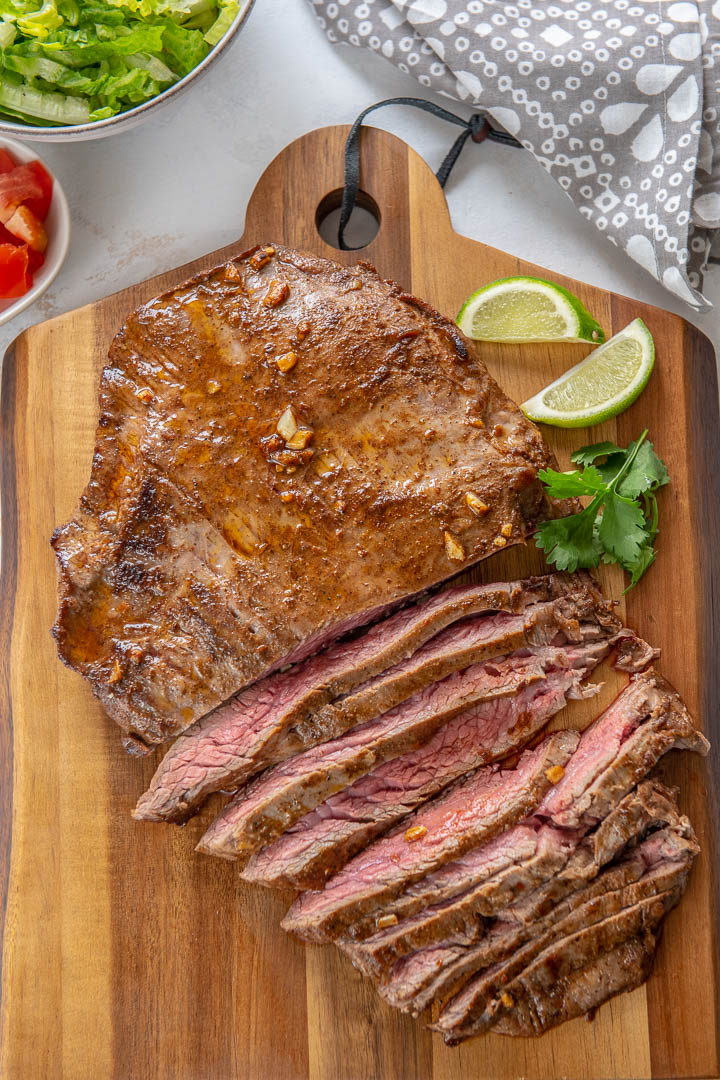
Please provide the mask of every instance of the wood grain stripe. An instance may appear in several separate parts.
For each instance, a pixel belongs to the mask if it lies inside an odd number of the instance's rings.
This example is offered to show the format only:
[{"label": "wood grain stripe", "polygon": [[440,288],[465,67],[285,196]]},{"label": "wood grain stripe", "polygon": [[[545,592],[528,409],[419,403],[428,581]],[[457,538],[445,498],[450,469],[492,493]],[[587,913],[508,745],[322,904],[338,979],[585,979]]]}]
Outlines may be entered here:
[{"label": "wood grain stripe", "polygon": [[[11,686],[10,642],[12,637],[17,576],[17,522],[14,424],[16,413],[16,373],[14,344],[5,353],[0,372],[0,526],[0,635],[3,645],[0,655],[0,957],[4,952],[12,846],[13,778],[13,708]],[[0,1062],[4,1061],[8,1048],[7,1007],[7,967],[4,962],[0,990]]]}]

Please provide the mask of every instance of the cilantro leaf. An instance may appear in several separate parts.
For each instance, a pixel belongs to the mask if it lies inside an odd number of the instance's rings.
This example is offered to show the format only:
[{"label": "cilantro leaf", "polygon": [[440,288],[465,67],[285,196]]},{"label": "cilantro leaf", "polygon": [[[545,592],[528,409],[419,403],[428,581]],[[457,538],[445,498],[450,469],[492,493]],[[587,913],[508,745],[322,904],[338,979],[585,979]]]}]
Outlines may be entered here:
[{"label": "cilantro leaf", "polygon": [[572,461],[584,468],[562,473],[548,468],[539,473],[549,496],[559,498],[589,496],[592,500],[581,512],[545,522],[539,526],[535,536],[537,545],[546,552],[547,560],[560,569],[573,572],[580,567],[591,568],[603,563],[619,563],[631,575],[630,588],[636,584],[655,559],[653,544],[658,532],[658,510],[655,490],[670,482],[667,469],[646,438],[647,429],[625,449],[611,442],[603,442],[580,448],[572,454]]},{"label": "cilantro leaf", "polygon": [[582,471],[560,472],[550,469],[541,470],[538,475],[546,486],[547,495],[561,499],[586,495],[594,495],[603,490],[604,486],[602,478],[595,468],[591,466]]},{"label": "cilantro leaf", "polygon": [[596,461],[598,457],[606,457],[609,455],[619,453],[624,455],[627,452],[612,442],[603,442],[585,446],[572,453],[571,459],[575,464],[589,465]]},{"label": "cilantro leaf", "polygon": [[[618,493],[633,499],[643,492],[654,489],[669,483],[669,477],[666,467],[659,457],[655,454],[653,444],[645,440],[640,447],[630,467],[618,486]],[[635,444],[631,444],[630,451]]]},{"label": "cilantro leaf", "polygon": [[580,513],[542,523],[535,534],[536,545],[547,552],[548,559],[559,569],[573,572],[579,568],[592,568],[598,565],[601,552],[601,548],[594,530],[596,508],[592,504]]},{"label": "cilantro leaf", "polygon": [[641,549],[650,539],[645,527],[645,519],[642,509],[634,500],[624,498],[610,491],[604,501],[602,513],[598,526],[597,537],[603,549],[609,554],[614,556],[623,565],[633,565],[637,560]]},{"label": "cilantro leaf", "polygon": [[637,584],[640,579],[645,572],[654,561],[656,556],[656,552],[652,546],[644,546],[640,551],[637,560],[631,565],[624,566],[627,571],[632,577],[630,583],[624,591],[626,592]]}]

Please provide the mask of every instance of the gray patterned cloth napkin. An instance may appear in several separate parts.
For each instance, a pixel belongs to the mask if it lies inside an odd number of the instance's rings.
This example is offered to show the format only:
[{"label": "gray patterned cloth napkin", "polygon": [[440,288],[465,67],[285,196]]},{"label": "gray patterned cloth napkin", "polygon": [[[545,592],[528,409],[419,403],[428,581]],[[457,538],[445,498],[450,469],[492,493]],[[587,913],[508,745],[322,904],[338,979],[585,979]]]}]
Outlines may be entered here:
[{"label": "gray patterned cloth napkin", "polygon": [[696,308],[709,307],[701,292],[704,269],[720,245],[720,0],[644,0],[559,0],[554,4],[535,0],[339,0],[310,0],[329,39],[376,50],[427,88],[481,110],[522,142],[598,229],[677,296]]}]

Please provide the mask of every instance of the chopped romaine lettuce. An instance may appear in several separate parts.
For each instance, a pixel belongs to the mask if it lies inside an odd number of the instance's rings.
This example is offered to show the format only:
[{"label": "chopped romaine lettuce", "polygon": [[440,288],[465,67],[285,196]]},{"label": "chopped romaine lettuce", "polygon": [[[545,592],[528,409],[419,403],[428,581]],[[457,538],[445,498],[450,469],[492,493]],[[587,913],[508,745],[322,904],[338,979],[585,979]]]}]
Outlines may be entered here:
[{"label": "chopped romaine lettuce", "polygon": [[194,69],[226,33],[240,9],[237,0],[25,0],[0,0],[0,113],[29,124],[72,125],[107,118],[149,100]]}]

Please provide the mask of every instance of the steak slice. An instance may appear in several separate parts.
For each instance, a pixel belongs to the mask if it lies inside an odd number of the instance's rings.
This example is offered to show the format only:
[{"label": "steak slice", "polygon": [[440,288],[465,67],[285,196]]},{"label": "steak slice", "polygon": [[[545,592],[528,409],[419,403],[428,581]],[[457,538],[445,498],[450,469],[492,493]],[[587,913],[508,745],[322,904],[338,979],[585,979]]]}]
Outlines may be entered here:
[{"label": "steak slice", "polygon": [[[680,817],[671,792],[656,782],[647,781],[630,793],[593,834],[581,841],[578,835],[544,826],[538,834],[557,858],[541,860],[537,854],[520,867],[527,879],[511,906],[503,910],[506,896],[496,876],[401,920],[379,931],[362,942],[340,942],[360,971],[376,979],[390,975],[390,969],[405,955],[416,953],[409,965],[417,980],[414,985],[399,964],[387,982],[393,1005],[412,1000],[419,986],[442,986],[457,980],[457,971],[470,973],[492,961],[485,960],[485,942],[479,949],[440,949],[436,946],[471,946],[484,937],[490,918],[499,914],[502,921],[521,925],[507,928],[514,942],[522,941],[527,925],[553,911],[561,899],[600,872],[602,867],[633,841],[639,839],[651,828],[670,825],[678,835],[693,838],[688,820]],[[544,877],[538,884],[538,868]]]},{"label": "steak slice", "polygon": [[535,604],[519,615],[502,614],[467,619],[441,632],[405,660],[365,683],[353,692],[310,715],[298,728],[302,741],[309,745],[323,741],[391,709],[427,685],[440,681],[454,672],[496,656],[506,655],[528,646],[603,641],[614,643],[622,628],[611,607],[595,590],[578,590],[549,602]]},{"label": "steak slice", "polygon": [[549,737],[534,750],[523,752],[515,769],[502,770],[494,766],[486,766],[451,786],[446,793],[421,807],[385,836],[375,841],[329,881],[322,892],[305,892],[288,911],[282,925],[307,940],[325,940],[339,936],[359,916],[375,910],[416,881],[471,848],[493,837],[532,812],[550,786],[557,766],[564,766],[578,743],[578,732],[560,731]]},{"label": "steak slice", "polygon": [[586,729],[562,779],[547,796],[538,809],[538,815],[551,820],[557,825],[570,828],[594,824],[606,817],[609,811],[655,764],[665,753],[674,748],[689,749],[705,755],[710,747],[707,740],[695,727],[686,708],[673,688],[653,670],[636,676],[605,713]]},{"label": "steak slice", "polygon": [[[257,849],[270,842],[333,792],[340,791],[381,763],[425,744],[445,723],[462,711],[469,720],[481,703],[515,694],[524,686],[544,680],[546,671],[567,665],[564,650],[541,645],[471,667],[428,686],[392,710],[330,742],[324,743],[276,767],[239,791],[202,838],[197,848],[205,853],[246,860]],[[504,718],[511,719],[507,709],[480,715],[479,732],[493,759],[504,756],[515,742],[523,739],[522,726],[514,736],[505,730]]]},{"label": "steak slice", "polygon": [[[605,643],[568,648],[565,655],[568,668],[547,671],[546,678],[523,688],[511,697],[496,699],[476,706],[454,717],[417,751],[389,760],[339,793],[332,795],[272,844],[254,854],[242,875],[245,880],[272,886],[290,885],[304,889],[318,888],[367,843],[460,776],[520,748],[566,705],[568,696],[580,695],[579,683],[609,650]],[[590,686],[583,693],[590,694],[596,689]]]},{"label": "steak slice", "polygon": [[[320,739],[317,731],[302,722],[326,705],[405,659],[447,627],[471,616],[496,612],[519,613],[536,604],[554,600],[572,591],[583,590],[601,600],[589,574],[551,574],[514,582],[461,586],[448,589],[392,615],[351,640],[340,642],[286,671],[268,676],[199,720],[177,739],[158,767],[147,792],[140,799],[132,816],[139,820],[184,821],[213,791],[235,788],[254,773],[308,748]],[[328,728],[325,738],[335,737],[341,731]]]},{"label": "steak slice", "polygon": [[616,867],[606,871],[612,891],[597,893],[604,880],[604,875],[590,886],[591,898],[551,921],[552,925],[522,947],[469,982],[444,1008],[433,1028],[441,1032],[446,1042],[452,1045],[468,1037],[488,1030],[521,999],[531,999],[534,1007],[543,1008],[539,1001],[553,983],[608,952],[629,938],[655,930],[664,916],[677,902],[684,890],[697,846],[671,834],[660,833],[650,839],[631,857],[643,859],[648,869],[636,882],[613,889]]},{"label": "steak slice", "polygon": [[391,933],[391,929],[383,931],[378,924],[386,924],[388,919],[404,920],[427,908],[475,890],[480,903],[479,891],[485,886],[484,900],[487,913],[491,913],[529,891],[564,865],[579,841],[579,834],[545,825],[533,817],[507,829],[486,843],[474,848],[410,885],[397,896],[366,916],[361,916],[347,928],[340,940],[343,946]]},{"label": "steak slice", "polygon": [[378,984],[379,994],[390,1004],[417,1017],[433,1002],[446,1000],[480,970],[495,966],[511,957],[530,939],[536,939],[551,930],[556,922],[582,904],[613,889],[618,889],[630,884],[643,874],[642,863],[636,860],[613,869],[609,881],[595,880],[577,892],[565,902],[558,904],[556,913],[540,919],[505,918],[502,911],[496,919],[484,919],[474,942],[451,941],[422,949],[398,961]]},{"label": "steak slice", "polygon": [[[475,348],[450,322],[363,263],[351,269],[277,245],[254,249],[157,297],[131,315],[112,343],[100,386],[99,419],[91,476],[73,518],[55,531],[52,542],[59,562],[59,610],[54,630],[61,658],[88,679],[100,701],[138,752],[172,736],[269,671],[306,657],[323,645],[498,550],[496,539],[522,544],[549,510],[537,472],[553,462],[540,434],[490,377]],[[468,507],[467,492],[481,497],[488,511],[478,516]],[[296,364],[284,375],[276,361],[292,351]],[[293,424],[310,432],[292,446]]]},{"label": "steak slice", "polygon": [[587,1014],[589,1019],[598,1007],[619,994],[633,990],[646,981],[652,970],[657,942],[655,933],[646,931],[640,936],[632,937],[545,988],[539,1001],[532,996],[521,997],[516,1006],[497,1021],[492,1030],[496,1033],[512,1036],[536,1036],[568,1020]]}]

